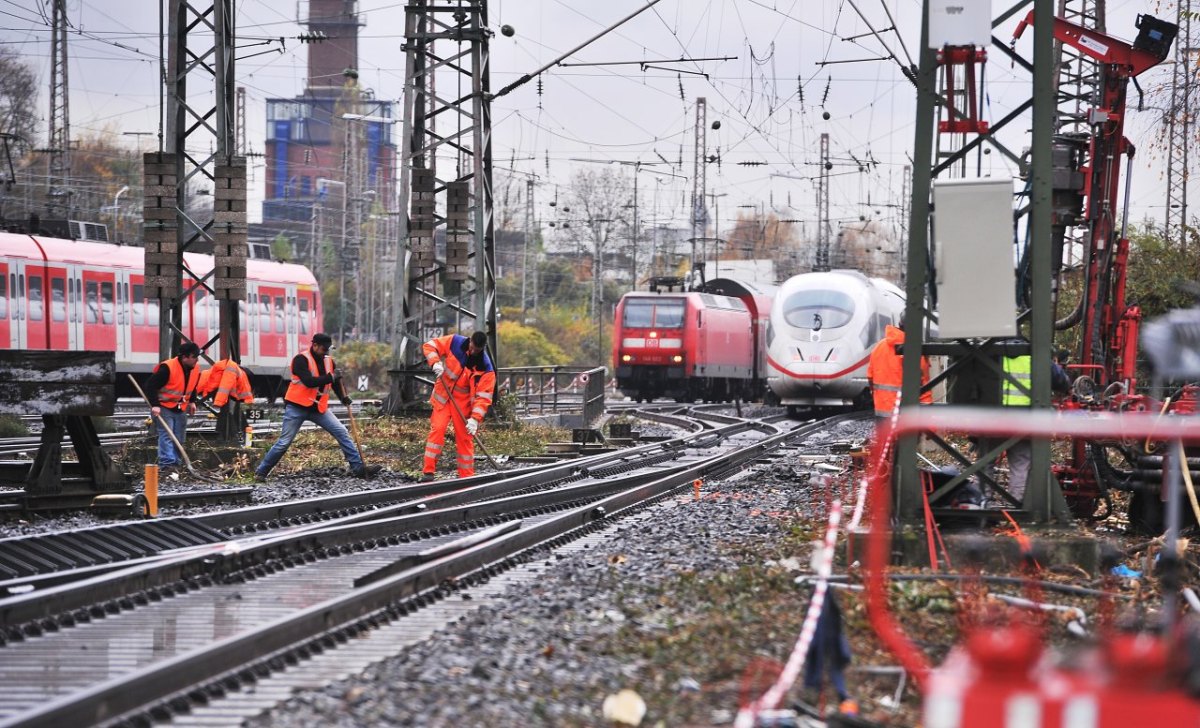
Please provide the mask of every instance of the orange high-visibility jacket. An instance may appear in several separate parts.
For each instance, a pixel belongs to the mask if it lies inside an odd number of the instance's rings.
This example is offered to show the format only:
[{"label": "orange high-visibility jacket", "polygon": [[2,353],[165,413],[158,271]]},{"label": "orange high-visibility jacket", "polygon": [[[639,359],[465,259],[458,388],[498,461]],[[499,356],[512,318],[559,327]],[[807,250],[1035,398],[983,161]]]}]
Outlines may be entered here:
[{"label": "orange high-visibility jacket", "polygon": [[[906,334],[901,329],[888,325],[885,331],[885,336],[872,351],[868,362],[867,376],[872,385],[875,416],[890,417],[901,394],[903,361],[902,356],[896,353],[895,347],[904,343]],[[921,356],[921,368],[922,386],[929,381],[929,365],[927,357]],[[932,404],[932,392],[921,393],[920,400],[921,404]]]},{"label": "orange high-visibility jacket", "polygon": [[186,383],[184,380],[183,367],[177,356],[159,363],[158,367],[167,366],[169,373],[168,381],[158,392],[158,401],[160,406],[170,409],[178,409],[189,400],[199,383],[201,371],[198,365],[192,368]]},{"label": "orange high-visibility jacket", "polygon": [[494,367],[487,353],[483,352],[483,366],[479,369],[466,367],[468,337],[453,334],[433,339],[423,344],[422,351],[430,367],[441,360],[446,368],[440,382],[435,385],[429,401],[435,409],[450,406],[447,396],[447,387],[451,388],[456,403],[464,418],[471,418],[481,421],[493,402],[496,377]]},{"label": "orange high-visibility jacket", "polygon": [[203,397],[213,396],[213,404],[218,407],[222,406],[231,398],[248,404],[253,402],[254,397],[249,379],[245,371],[235,362],[231,358],[217,361],[212,368],[204,372],[196,391]]},{"label": "orange high-visibility jacket", "polygon": [[[306,387],[296,374],[292,373],[291,381],[285,395],[285,401],[308,407],[316,402],[318,412],[323,413],[327,410],[328,402],[332,385],[323,385],[318,388]],[[307,360],[310,373],[314,377],[320,376],[316,361],[310,349],[302,353]],[[334,359],[330,356],[325,356],[326,374],[334,377]]]}]

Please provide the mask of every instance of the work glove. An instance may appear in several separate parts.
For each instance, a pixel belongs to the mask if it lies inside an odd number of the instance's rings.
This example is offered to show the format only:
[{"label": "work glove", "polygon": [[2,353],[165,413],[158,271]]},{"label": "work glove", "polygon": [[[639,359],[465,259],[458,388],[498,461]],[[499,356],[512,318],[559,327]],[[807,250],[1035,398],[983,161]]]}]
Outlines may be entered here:
[{"label": "work glove", "polygon": [[445,368],[443,363],[440,360],[432,365],[432,369],[434,374],[436,378],[441,378]]},{"label": "work glove", "polygon": [[346,397],[341,400],[341,403],[345,406],[349,407],[352,403],[352,399],[350,397]]},{"label": "work glove", "polygon": [[473,418],[466,421],[466,430],[469,436],[474,437],[478,429],[479,421]]}]

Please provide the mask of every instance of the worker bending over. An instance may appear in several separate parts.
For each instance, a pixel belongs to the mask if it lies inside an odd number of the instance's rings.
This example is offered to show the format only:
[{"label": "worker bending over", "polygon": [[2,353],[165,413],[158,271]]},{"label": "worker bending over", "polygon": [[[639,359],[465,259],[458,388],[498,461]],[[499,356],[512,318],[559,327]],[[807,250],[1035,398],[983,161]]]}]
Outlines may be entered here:
[{"label": "worker bending over", "polygon": [[447,424],[454,421],[457,452],[457,472],[460,478],[474,475],[474,437],[485,414],[492,404],[495,385],[495,369],[486,351],[488,340],[485,332],[475,331],[470,338],[456,334],[435,338],[423,344],[422,351],[435,376],[435,384],[429,401],[433,408],[424,458],[422,481],[434,480],[437,462],[443,448]]},{"label": "worker bending over", "polygon": [[203,373],[197,388],[197,394],[202,399],[211,396],[213,405],[219,409],[231,400],[250,404],[255,400],[249,377],[249,371],[241,367],[237,362],[227,358],[216,362],[213,367]]},{"label": "worker bending over", "polygon": [[180,344],[179,355],[159,363],[146,383],[145,393],[158,429],[158,464],[160,468],[178,467],[184,464],[183,456],[178,452],[166,428],[170,430],[181,445],[185,441],[188,415],[194,413],[196,409],[194,398],[201,374],[198,364],[201,348],[191,341]]}]

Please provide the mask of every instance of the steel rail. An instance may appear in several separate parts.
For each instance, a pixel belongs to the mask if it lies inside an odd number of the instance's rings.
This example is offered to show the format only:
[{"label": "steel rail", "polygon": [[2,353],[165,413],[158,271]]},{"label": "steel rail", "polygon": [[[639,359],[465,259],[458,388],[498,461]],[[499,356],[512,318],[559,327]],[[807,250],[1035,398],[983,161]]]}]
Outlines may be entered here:
[{"label": "steel rail", "polygon": [[396,607],[397,602],[424,596],[433,597],[444,582],[484,578],[494,572],[498,564],[511,564],[536,549],[549,548],[604,523],[665,496],[707,474],[743,464],[790,440],[821,428],[819,423],[772,435],[722,456],[704,459],[674,473],[578,507],[535,524],[405,570],[267,624],[129,674],[115,677],[84,691],[53,700],[19,716],[4,725],[42,726],[81,725],[118,720],[152,705],[192,691],[198,686],[232,675],[246,674],[247,666],[269,670],[269,663],[316,644],[332,631],[347,636],[404,613]]}]

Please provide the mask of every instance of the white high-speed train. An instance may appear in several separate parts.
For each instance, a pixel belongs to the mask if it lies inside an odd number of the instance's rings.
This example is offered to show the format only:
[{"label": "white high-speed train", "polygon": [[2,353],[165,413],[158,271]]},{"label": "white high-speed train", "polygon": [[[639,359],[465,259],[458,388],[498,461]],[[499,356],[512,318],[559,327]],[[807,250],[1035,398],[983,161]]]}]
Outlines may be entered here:
[{"label": "white high-speed train", "polygon": [[804,407],[870,407],[871,398],[866,373],[870,350],[884,336],[886,325],[898,322],[905,307],[905,294],[894,284],[879,278],[870,278],[853,269],[795,275],[780,287],[771,310],[767,334],[768,386],[772,399],[792,410]]}]

